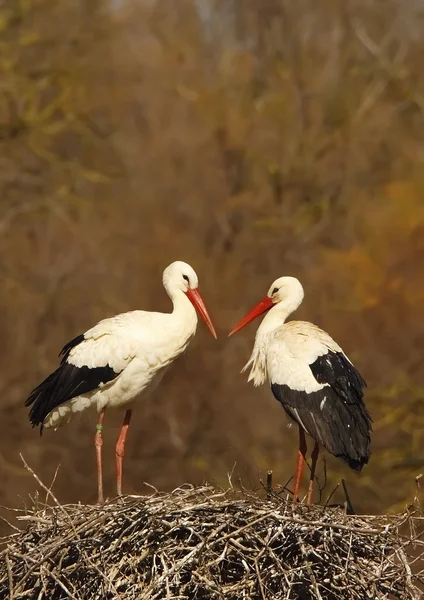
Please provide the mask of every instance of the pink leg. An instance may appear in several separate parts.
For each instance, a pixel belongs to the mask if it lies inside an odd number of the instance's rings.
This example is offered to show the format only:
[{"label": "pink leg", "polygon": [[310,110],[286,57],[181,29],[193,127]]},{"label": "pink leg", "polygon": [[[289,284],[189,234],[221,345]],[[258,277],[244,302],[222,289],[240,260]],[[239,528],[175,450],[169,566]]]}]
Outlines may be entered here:
[{"label": "pink leg", "polygon": [[117,488],[117,495],[120,496],[122,495],[122,467],[123,459],[125,452],[125,445],[128,429],[130,422],[132,414],[132,410],[127,410],[124,419],[116,445],[116,466]]},{"label": "pink leg", "polygon": [[312,502],[313,487],[317,462],[319,454],[319,445],[316,441],[314,448],[311,454],[311,467],[309,487],[308,492],[307,499],[307,503],[309,506]]},{"label": "pink leg", "polygon": [[105,408],[100,413],[98,417],[98,421],[96,425],[96,432],[94,440],[96,453],[97,473],[98,495],[98,504],[102,504],[104,500],[103,495],[102,465],[102,450],[103,440],[102,438],[103,422],[105,414]]},{"label": "pink leg", "polygon": [[295,486],[294,485],[293,501],[297,502],[299,494],[300,483],[301,481],[305,466],[305,458],[307,450],[307,447],[305,435],[303,428],[299,425],[299,448],[296,465]]}]

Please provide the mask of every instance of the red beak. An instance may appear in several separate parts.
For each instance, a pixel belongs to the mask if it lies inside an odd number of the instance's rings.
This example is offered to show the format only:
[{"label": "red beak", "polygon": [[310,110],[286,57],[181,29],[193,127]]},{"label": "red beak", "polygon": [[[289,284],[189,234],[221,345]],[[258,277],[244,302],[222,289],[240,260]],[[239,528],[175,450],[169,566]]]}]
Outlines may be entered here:
[{"label": "red beak", "polygon": [[205,305],[201,296],[198,289],[188,289],[186,293],[187,296],[202,318],[211,332],[215,339],[217,339],[217,335],[214,327]]},{"label": "red beak", "polygon": [[244,318],[240,320],[234,328],[229,332],[229,337],[239,331],[246,326],[256,318],[274,306],[272,299],[268,297],[266,297],[258,303]]}]

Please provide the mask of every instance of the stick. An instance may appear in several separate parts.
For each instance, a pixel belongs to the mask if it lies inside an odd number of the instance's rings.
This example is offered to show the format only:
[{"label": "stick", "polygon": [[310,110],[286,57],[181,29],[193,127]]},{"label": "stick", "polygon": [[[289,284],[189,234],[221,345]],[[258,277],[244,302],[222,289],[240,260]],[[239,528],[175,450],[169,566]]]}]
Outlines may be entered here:
[{"label": "stick", "polygon": [[267,493],[267,499],[270,499],[272,495],[272,470],[268,470],[267,475],[267,481],[266,485]]}]

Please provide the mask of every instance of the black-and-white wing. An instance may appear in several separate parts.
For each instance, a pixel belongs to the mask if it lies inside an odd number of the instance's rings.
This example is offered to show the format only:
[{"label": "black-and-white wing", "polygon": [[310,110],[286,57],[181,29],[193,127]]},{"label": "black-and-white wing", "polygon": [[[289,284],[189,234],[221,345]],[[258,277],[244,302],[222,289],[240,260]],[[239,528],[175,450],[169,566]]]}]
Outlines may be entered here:
[{"label": "black-and-white wing", "polygon": [[73,363],[71,352],[86,341],[83,333],[66,344],[60,353],[62,359],[59,367],[32,391],[25,403],[25,406],[32,406],[28,416],[33,426],[40,425],[42,430],[44,420],[53,409],[77,396],[88,393],[113,380],[119,375],[120,371],[116,371],[108,364],[101,366],[77,366]]},{"label": "black-and-white wing", "polygon": [[[304,330],[302,340],[291,340],[290,354],[283,368],[279,370],[274,367],[271,379],[271,386],[274,396],[282,404],[288,415],[301,425],[306,432],[332,454],[346,461],[350,467],[358,471],[368,462],[370,454],[371,419],[363,400],[363,393],[366,383],[357,370],[333,340],[324,332],[314,327],[309,331]],[[292,330],[291,336],[300,335],[298,331]],[[308,332],[311,337],[311,344],[307,345]]]}]

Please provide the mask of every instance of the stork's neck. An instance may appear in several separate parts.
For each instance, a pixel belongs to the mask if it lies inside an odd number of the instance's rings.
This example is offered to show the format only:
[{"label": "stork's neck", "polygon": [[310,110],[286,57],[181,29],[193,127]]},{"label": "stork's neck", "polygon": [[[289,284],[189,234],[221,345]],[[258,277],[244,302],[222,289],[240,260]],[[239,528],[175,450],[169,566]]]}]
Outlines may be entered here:
[{"label": "stork's neck", "polygon": [[187,335],[188,338],[195,334],[198,320],[196,311],[193,305],[183,291],[178,289],[169,294],[173,304],[173,309],[172,314],[174,322],[178,324]]},{"label": "stork's neck", "polygon": [[265,316],[257,331],[256,338],[262,337],[271,332],[275,329],[283,325],[288,317],[297,309],[301,302],[301,300],[295,302],[289,298],[273,306]]},{"label": "stork's neck", "polygon": [[301,303],[302,299],[295,300],[287,299],[277,304],[271,309],[267,313],[257,331],[254,345],[251,357],[243,369],[243,371],[251,367],[248,381],[253,380],[255,386],[263,384],[268,376],[267,369],[267,352],[269,345],[269,337],[273,331],[282,326],[287,318]]}]

